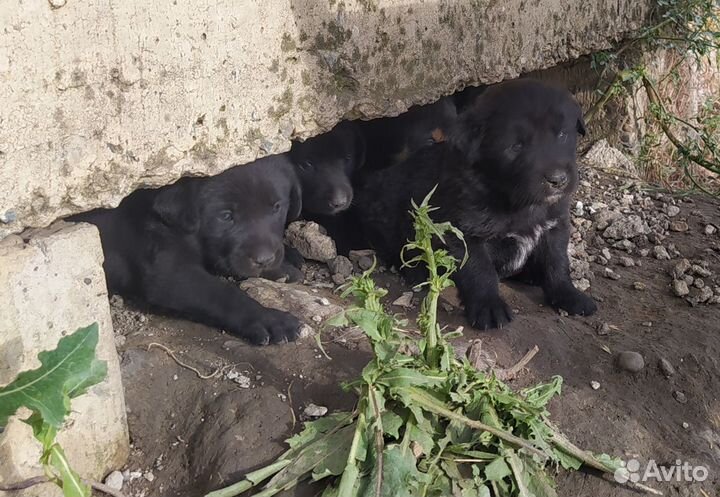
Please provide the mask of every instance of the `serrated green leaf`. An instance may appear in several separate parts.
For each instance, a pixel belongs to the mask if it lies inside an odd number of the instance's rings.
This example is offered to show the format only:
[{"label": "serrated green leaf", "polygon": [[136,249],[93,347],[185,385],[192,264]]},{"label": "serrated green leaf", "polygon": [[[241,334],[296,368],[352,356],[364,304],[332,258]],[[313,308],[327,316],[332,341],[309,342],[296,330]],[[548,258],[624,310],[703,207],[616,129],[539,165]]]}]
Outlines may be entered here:
[{"label": "serrated green leaf", "polygon": [[528,389],[524,389],[521,393],[527,403],[536,408],[540,409],[544,408],[553,397],[561,393],[562,381],[562,377],[558,376],[554,376],[551,382],[533,387]]},{"label": "serrated green leaf", "polygon": [[430,387],[440,385],[447,379],[447,375],[443,374],[423,372],[416,369],[404,367],[398,367],[383,374],[378,377],[377,382],[392,388],[398,388],[410,386],[425,386]]},{"label": "serrated green leaf", "polygon": [[399,431],[401,427],[405,424],[405,419],[399,415],[392,411],[386,411],[381,414],[382,426],[384,433],[396,439],[398,439],[400,435]]},{"label": "serrated green leaf", "polygon": [[[386,448],[383,453],[382,482],[380,497],[415,497],[420,483],[427,481],[426,475],[417,470],[415,458],[411,451],[403,451],[400,445],[394,445]],[[362,497],[375,497],[378,480],[378,465],[374,466],[364,493]]]},{"label": "serrated green leaf", "polygon": [[334,327],[343,327],[348,325],[349,321],[344,310],[341,312],[325,321],[325,326]]},{"label": "serrated green leaf", "polygon": [[501,481],[512,473],[510,468],[502,456],[498,456],[495,460],[489,463],[485,468],[485,476],[487,480],[492,481],[499,482]]},{"label": "serrated green leaf", "polygon": [[79,329],[72,334],[62,338],[54,350],[39,352],[38,357],[42,365],[37,369],[20,373],[13,382],[0,389],[0,427],[6,426],[9,417],[22,406],[40,414],[45,422],[54,427],[60,427],[69,411],[69,398],[82,394],[91,386],[102,381],[106,374],[106,363],[95,359],[95,350],[98,340],[98,327],[95,323],[87,327]]}]

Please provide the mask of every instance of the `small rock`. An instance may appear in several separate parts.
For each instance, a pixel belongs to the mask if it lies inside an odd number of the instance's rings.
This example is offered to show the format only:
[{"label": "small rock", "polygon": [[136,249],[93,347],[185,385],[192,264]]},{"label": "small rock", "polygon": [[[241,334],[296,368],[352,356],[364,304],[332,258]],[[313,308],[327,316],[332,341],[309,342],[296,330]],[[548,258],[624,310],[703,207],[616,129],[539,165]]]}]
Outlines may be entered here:
[{"label": "small rock", "polygon": [[375,259],[375,251],[368,249],[364,250],[353,250],[349,252],[349,259],[358,266],[361,270],[365,271],[371,268],[374,263]]},{"label": "small rock", "polygon": [[649,328],[653,326],[653,325],[652,321],[647,321],[642,323],[641,322],[642,326],[647,327]]},{"label": "small rock", "polygon": [[392,305],[405,308],[410,309],[414,307],[412,300],[413,300],[414,293],[411,291],[409,292],[405,292],[398,298],[392,302]]},{"label": "small rock", "polygon": [[224,342],[223,343],[222,347],[226,350],[230,350],[234,349],[243,345],[243,343],[238,340],[228,340]]},{"label": "small rock", "polygon": [[673,293],[679,297],[683,297],[689,294],[689,289],[687,283],[682,280],[673,280],[672,285]]},{"label": "small rock", "polygon": [[673,396],[678,403],[682,404],[686,404],[688,400],[687,399],[686,394],[681,391],[673,391]]},{"label": "small rock", "polygon": [[333,275],[338,275],[344,278],[343,280],[352,274],[353,268],[353,264],[347,257],[340,255],[336,257],[328,262],[328,266]]},{"label": "small rock", "polygon": [[678,279],[686,273],[692,267],[690,261],[687,259],[680,259],[675,265],[672,270],[672,274],[675,279]]},{"label": "small rock", "polygon": [[705,235],[711,236],[717,233],[718,229],[714,226],[710,224],[708,224],[707,226],[706,224],[704,231]]},{"label": "small rock", "polygon": [[610,268],[606,267],[603,273],[604,277],[614,280],[618,280],[620,279],[620,275],[616,273]]},{"label": "small rock", "polygon": [[251,388],[251,378],[245,375],[234,370],[231,370],[225,374],[227,379],[232,381],[236,383],[240,388],[247,389]]},{"label": "small rock", "polygon": [[653,247],[653,254],[656,259],[661,260],[670,260],[671,258],[667,250],[664,246],[660,245],[658,245]]},{"label": "small rock", "polygon": [[677,216],[680,212],[680,208],[674,205],[669,205],[667,208],[666,212],[668,216],[669,217],[673,217]]},{"label": "small rock", "polygon": [[611,260],[612,256],[610,250],[607,248],[603,248],[601,251],[602,256],[608,261]]},{"label": "small rock", "polygon": [[687,274],[681,277],[680,280],[684,281],[688,286],[688,287],[693,285],[694,281],[694,278],[691,276]]},{"label": "small rock", "polygon": [[706,268],[698,264],[695,264],[691,266],[692,271],[697,275],[701,277],[707,278],[712,276],[712,272]]},{"label": "small rock", "polygon": [[683,428],[687,430],[690,426],[689,423],[685,422],[683,422],[682,425]]},{"label": "small rock", "polygon": [[149,471],[144,474],[144,478],[149,482],[153,482],[155,478],[155,477],[152,471]]},{"label": "small rock", "polygon": [[683,221],[672,221],[669,226],[670,231],[679,232],[684,232],[688,231],[689,227],[687,223]]},{"label": "small rock", "polygon": [[114,490],[118,490],[118,491],[122,489],[124,483],[124,479],[123,474],[119,471],[113,471],[106,477],[104,481],[105,485],[106,485]]},{"label": "small rock", "polygon": [[580,217],[584,215],[584,206],[582,201],[577,201],[576,205],[575,206],[575,215]]},{"label": "small rock", "polygon": [[600,387],[601,386],[599,382],[595,381],[591,381],[590,384],[591,388],[594,390],[598,390]]},{"label": "small rock", "polygon": [[642,257],[648,257],[650,253],[650,250],[648,249],[640,249],[639,251],[639,255]]},{"label": "small rock", "polygon": [[319,406],[311,403],[307,405],[303,412],[306,416],[316,418],[325,416],[328,412],[328,408],[324,406]]},{"label": "small rock", "polygon": [[300,338],[305,339],[315,336],[315,330],[310,326],[306,324],[302,324],[300,328],[299,335]]},{"label": "small rock", "polygon": [[586,278],[581,278],[573,282],[574,286],[579,290],[583,292],[588,290],[591,286],[590,281]]},{"label": "small rock", "polygon": [[713,294],[712,290],[708,287],[707,286],[702,288],[700,292],[696,297],[697,301],[700,303],[704,303],[708,302],[712,297],[713,299]]},{"label": "small rock", "polygon": [[647,287],[644,283],[639,281],[635,281],[634,283],[633,281],[633,288],[636,290],[643,291],[647,289]]},{"label": "small rock", "polygon": [[642,234],[650,234],[650,229],[646,222],[641,219],[638,215],[632,214],[626,217],[621,217],[616,219],[607,227],[603,233],[603,237],[610,239],[617,240],[630,239]]},{"label": "small rock", "polygon": [[346,279],[346,277],[345,277],[340,274],[333,274],[331,278],[333,282],[337,285],[341,285],[345,283]]},{"label": "small rock", "polygon": [[[693,287],[694,286],[699,289],[701,289],[705,287],[705,283],[703,279],[701,278],[696,278],[693,283]],[[712,291],[711,294],[712,296]]]},{"label": "small rock", "polygon": [[323,306],[327,306],[331,305],[329,300],[327,298],[323,297],[322,297],[318,299],[318,303]]},{"label": "small rock", "polygon": [[336,258],[337,254],[335,243],[332,239],[321,231],[321,227],[316,223],[311,221],[297,221],[290,224],[287,228],[285,233],[287,242],[293,247],[297,249],[304,258],[321,262],[325,262]]},{"label": "small rock", "polygon": [[605,336],[610,334],[613,328],[609,323],[603,322],[598,324],[596,327],[597,334],[601,336]]},{"label": "small rock", "polygon": [[629,372],[636,373],[640,371],[644,368],[645,364],[644,359],[641,354],[633,351],[624,351],[619,353],[617,357],[617,363],[619,367]]},{"label": "small rock", "polygon": [[659,363],[659,367],[663,375],[668,378],[675,375],[675,370],[670,361],[665,358],[660,358]]},{"label": "small rock", "polygon": [[625,267],[634,267],[635,263],[633,259],[629,257],[625,256],[621,257],[620,258],[620,264]]}]

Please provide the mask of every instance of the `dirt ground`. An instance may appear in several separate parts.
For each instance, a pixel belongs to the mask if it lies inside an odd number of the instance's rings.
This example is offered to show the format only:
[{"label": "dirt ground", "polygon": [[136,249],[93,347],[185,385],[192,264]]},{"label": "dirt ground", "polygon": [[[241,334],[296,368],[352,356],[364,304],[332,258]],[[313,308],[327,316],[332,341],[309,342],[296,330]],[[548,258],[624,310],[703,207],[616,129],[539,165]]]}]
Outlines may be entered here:
[{"label": "dirt ground", "polygon": [[[599,312],[590,318],[565,317],[542,305],[540,290],[517,284],[503,284],[501,292],[518,314],[509,329],[481,333],[466,327],[464,340],[482,338],[484,349],[496,354],[499,367],[511,366],[536,344],[540,350],[521,377],[510,384],[519,387],[561,375],[565,382],[562,396],[551,402],[552,419],[581,447],[647,463],[652,458],[659,465],[674,465],[676,460],[707,467],[710,476],[703,483],[647,483],[670,496],[717,497],[720,490],[720,305],[692,305],[672,293],[670,272],[681,257],[705,261],[713,275],[705,284],[720,284],[720,235],[704,233],[708,224],[720,227],[720,202],[696,197],[676,198],[680,218],[688,223],[688,231],[671,231],[663,245],[674,244],[681,256],[663,260],[609,248],[614,256],[605,264],[589,262],[594,275],[589,293],[599,301]],[[321,335],[330,360],[323,356],[312,337],[282,346],[252,347],[214,329],[181,320],[145,313],[128,303],[114,302],[112,309],[122,366],[133,452],[126,467],[124,492],[129,496],[164,497],[202,497],[206,491],[237,481],[243,473],[268,463],[285,449],[283,439],[300,429],[304,408],[310,403],[328,407],[330,411],[351,409],[354,399],[339,386],[359,373],[370,357],[361,337],[339,331]],[[571,474],[558,472],[559,496],[586,497],[627,497],[638,494],[611,481],[586,472]],[[584,202],[621,195],[626,182],[621,178],[598,176],[587,182],[576,198]],[[619,368],[614,357],[620,351],[637,351],[645,358],[645,368],[632,374]],[[387,305],[407,289],[399,277],[386,270],[376,280],[391,290]],[[164,350],[150,343],[159,343],[174,351],[178,359],[197,368],[202,375],[228,365],[220,375],[206,380],[175,362]],[[441,310],[440,321],[451,326],[466,326],[461,309]],[[585,238],[590,254],[599,254],[603,243],[592,230]],[[329,288],[314,289],[318,296],[339,302],[338,296]],[[619,263],[621,256],[629,256],[639,265],[628,267]],[[322,488],[298,489],[296,495],[313,495]],[[661,358],[669,362],[675,373],[659,368]],[[650,207],[661,211],[663,201],[657,201]],[[611,267],[615,280],[602,276]]]}]

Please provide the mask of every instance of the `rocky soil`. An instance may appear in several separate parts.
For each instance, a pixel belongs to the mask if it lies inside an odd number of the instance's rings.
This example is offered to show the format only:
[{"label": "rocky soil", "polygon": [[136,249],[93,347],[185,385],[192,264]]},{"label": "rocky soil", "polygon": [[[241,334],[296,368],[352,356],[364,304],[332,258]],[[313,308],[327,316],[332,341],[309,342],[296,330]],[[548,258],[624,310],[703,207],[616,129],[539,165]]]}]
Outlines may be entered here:
[{"label": "rocky soil", "polygon": [[[574,283],[598,300],[600,311],[591,318],[569,317],[543,306],[540,290],[514,283],[502,285],[502,293],[517,314],[509,329],[481,333],[466,327],[457,349],[470,348],[479,364],[505,372],[536,345],[540,351],[520,374],[512,373],[511,384],[520,387],[560,374],[566,380],[563,395],[552,403],[553,418],[581,447],[639,460],[643,466],[650,460],[669,467],[679,460],[709,468],[706,482],[647,483],[670,496],[716,496],[720,485],[720,301],[720,204],[716,199],[673,195],[649,189],[636,180],[631,162],[601,141],[586,155],[575,205],[570,253]],[[129,497],[201,497],[205,491],[237,480],[243,473],[267,463],[284,450],[283,440],[298,429],[303,420],[353,406],[353,397],[342,390],[340,383],[357,375],[370,356],[358,330],[323,330],[322,322],[346,305],[335,290],[351,275],[372,265],[372,252],[359,250],[347,258],[336,255],[334,245],[312,222],[292,226],[287,239],[311,260],[304,266],[305,282],[291,285],[252,279],[241,284],[254,298],[298,315],[307,325],[298,343],[262,348],[251,347],[222,332],[182,320],[156,316],[114,297],[112,306],[116,337],[121,356],[133,450],[128,466],[110,478]],[[559,473],[559,495],[619,497],[637,494],[588,472]],[[403,283],[393,268],[379,267],[376,281],[389,289],[388,306],[413,318],[420,297]],[[454,294],[445,294],[439,319],[450,327],[467,326]],[[316,489],[299,489],[296,495],[314,495]]]}]

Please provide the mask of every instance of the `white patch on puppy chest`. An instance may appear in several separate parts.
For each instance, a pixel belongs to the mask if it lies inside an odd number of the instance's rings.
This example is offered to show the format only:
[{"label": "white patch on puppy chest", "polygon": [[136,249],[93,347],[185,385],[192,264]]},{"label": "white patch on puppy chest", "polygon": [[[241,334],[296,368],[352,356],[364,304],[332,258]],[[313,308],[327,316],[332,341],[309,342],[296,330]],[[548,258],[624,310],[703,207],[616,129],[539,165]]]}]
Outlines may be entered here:
[{"label": "white patch on puppy chest", "polygon": [[514,259],[507,262],[503,267],[503,272],[510,273],[516,272],[523,267],[530,255],[538,243],[543,233],[552,229],[557,225],[557,220],[549,220],[542,224],[537,225],[533,227],[531,232],[527,234],[508,233],[507,237],[515,240],[517,248]]}]

